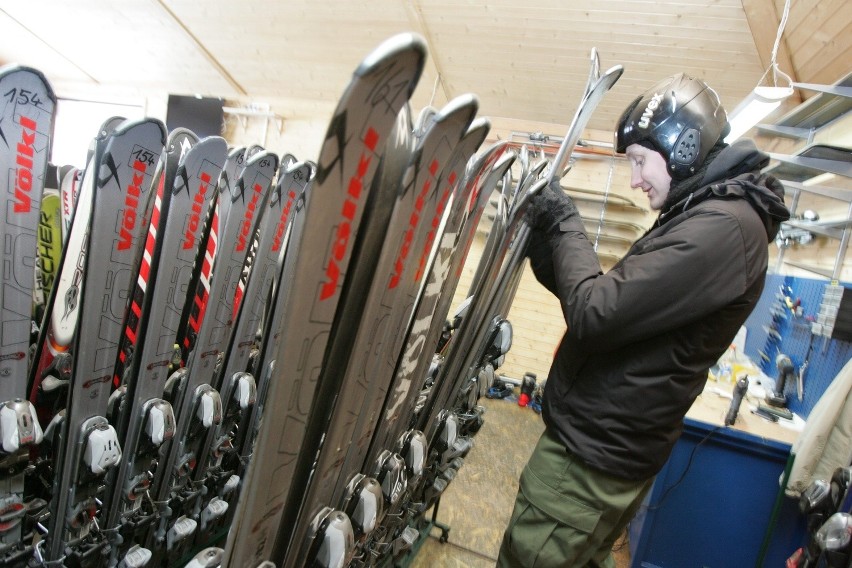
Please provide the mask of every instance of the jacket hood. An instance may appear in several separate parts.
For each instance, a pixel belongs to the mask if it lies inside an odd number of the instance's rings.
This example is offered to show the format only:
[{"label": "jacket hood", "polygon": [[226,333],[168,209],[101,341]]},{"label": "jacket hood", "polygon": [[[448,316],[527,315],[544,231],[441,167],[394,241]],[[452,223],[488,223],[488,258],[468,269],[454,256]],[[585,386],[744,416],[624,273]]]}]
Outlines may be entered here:
[{"label": "jacket hood", "polygon": [[790,218],[790,213],[784,202],[784,186],[773,176],[759,171],[769,163],[769,156],[757,149],[752,140],[742,139],[724,148],[709,165],[702,181],[701,187],[673,206],[669,211],[680,209],[684,210],[712,196],[723,198],[742,198],[749,202],[761,219],[766,230],[768,242],[772,242],[779,231],[781,223]]}]

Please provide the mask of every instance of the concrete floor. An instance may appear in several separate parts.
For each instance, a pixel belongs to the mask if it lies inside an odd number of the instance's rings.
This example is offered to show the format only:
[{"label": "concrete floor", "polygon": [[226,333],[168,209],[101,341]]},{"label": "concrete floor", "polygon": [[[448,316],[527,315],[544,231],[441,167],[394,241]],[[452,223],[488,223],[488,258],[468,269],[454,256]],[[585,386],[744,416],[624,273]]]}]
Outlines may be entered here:
[{"label": "concrete floor", "polygon": [[[508,399],[483,400],[482,404],[487,408],[485,423],[475,438],[475,446],[465,460],[465,464],[442,498],[436,520],[450,527],[448,543],[440,543],[441,531],[435,528],[422,546],[409,568],[492,568],[495,564],[503,533],[510,516],[518,486],[518,478],[544,427],[539,415],[527,408],[522,408]],[[629,553],[626,539],[615,545],[618,549],[614,555],[617,568],[627,568],[629,564]]]}]

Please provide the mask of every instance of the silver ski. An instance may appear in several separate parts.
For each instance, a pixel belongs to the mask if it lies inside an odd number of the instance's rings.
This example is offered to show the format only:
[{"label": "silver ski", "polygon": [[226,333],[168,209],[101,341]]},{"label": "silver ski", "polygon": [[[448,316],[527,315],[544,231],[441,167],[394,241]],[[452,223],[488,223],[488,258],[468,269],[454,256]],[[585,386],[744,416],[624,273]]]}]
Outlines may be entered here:
[{"label": "silver ski", "polygon": [[68,554],[84,556],[97,553],[98,544],[82,542],[89,536],[97,509],[102,475],[120,460],[121,453],[114,430],[105,417],[113,371],[128,303],[127,292],[140,257],[142,238],[147,228],[147,207],[150,200],[153,173],[165,143],[165,128],[159,121],[147,119],[123,124],[108,137],[103,155],[96,165],[97,177],[87,241],[84,274],[89,276],[80,299],[80,326],[87,332],[77,334],[73,355],[73,367],[67,412],[61,427],[61,458],[55,462],[62,474],[56,476],[47,543],[47,560],[58,560]]},{"label": "silver ski", "polygon": [[37,261],[37,229],[53,130],[56,98],[48,82],[41,73],[31,68],[15,66],[0,68],[0,177],[0,291],[0,417],[0,515],[3,519],[0,529],[0,564],[19,562],[31,553],[31,539],[25,537],[24,517],[26,513],[24,499],[24,470],[29,464],[30,446],[41,443],[42,431],[33,406],[27,399],[30,336],[32,331],[33,296]]},{"label": "silver ski", "polygon": [[217,385],[223,405],[223,418],[218,426],[210,429],[198,458],[194,480],[208,485],[207,494],[197,503],[196,514],[200,523],[198,538],[202,539],[216,527],[222,529],[221,523],[234,500],[240,480],[234,470],[222,469],[223,459],[235,451],[234,439],[238,431],[249,427],[251,411],[256,402],[256,379],[248,370],[250,353],[255,345],[256,334],[267,311],[266,302],[280,274],[280,264],[283,259],[283,246],[297,202],[304,197],[311,174],[311,166],[302,162],[292,165],[283,172],[269,199],[258,229],[257,252],[252,263],[241,302],[236,326],[230,340]]},{"label": "silver ski", "polygon": [[326,348],[344,326],[332,326],[349,266],[352,250],[376,168],[381,158],[387,136],[417,83],[425,61],[425,46],[423,40],[411,34],[403,34],[386,41],[361,63],[335,111],[320,154],[317,176],[306,203],[303,232],[298,240],[290,239],[283,280],[287,282],[279,309],[284,310],[283,330],[276,353],[276,376],[270,386],[268,406],[287,410],[266,414],[246,483],[253,491],[243,493],[226,548],[225,563],[231,567],[255,566],[265,560],[282,561],[285,550],[275,550],[282,510],[291,488],[293,470],[304,434],[305,415],[309,410],[318,375],[323,371]]},{"label": "silver ski", "polygon": [[[167,170],[158,193],[150,225],[143,259],[139,271],[130,311],[131,324],[125,326],[126,349],[121,352],[114,379],[122,384],[112,397],[122,399],[122,408],[117,409],[118,419],[114,424],[122,441],[124,459],[111,473],[108,493],[105,499],[102,528],[110,530],[110,536],[121,534],[125,543],[131,543],[133,536],[141,536],[141,526],[153,510],[140,508],[152,478],[152,462],[156,457],[158,447],[174,434],[174,411],[162,397],[174,353],[178,326],[198,252],[201,248],[204,224],[216,191],[216,183],[225,161],[227,148],[224,139],[217,137],[206,138],[190,147],[194,134],[176,131],[169,136]],[[114,565],[122,548],[116,538],[112,549]]]},{"label": "silver ski", "polygon": [[194,471],[208,430],[221,421],[222,406],[218,391],[212,385],[233,329],[233,304],[240,275],[261,212],[264,207],[277,166],[277,157],[263,150],[250,158],[235,185],[231,207],[222,229],[216,236],[218,243],[212,268],[212,277],[199,333],[185,367],[169,379],[167,399],[173,407],[176,418],[175,434],[171,443],[161,446],[161,456],[150,492],[159,508],[160,520],[149,536],[150,546],[161,554],[175,554],[178,548],[184,548],[191,543],[198,523],[192,516],[204,487],[202,483],[193,480]]},{"label": "silver ski", "polygon": [[[475,97],[468,95],[453,100],[443,109],[429,118],[429,122],[412,155],[382,243],[378,245],[380,253],[367,293],[363,299],[363,310],[348,361],[335,358],[333,364],[341,367],[336,381],[326,380],[315,396],[316,402],[309,420],[324,424],[322,447],[304,496],[299,495],[301,513],[290,503],[283,513],[290,518],[298,516],[285,566],[298,566],[306,562],[313,541],[307,539],[310,522],[327,506],[337,507],[340,499],[334,493],[339,475],[349,477],[361,469],[360,462],[352,472],[352,465],[346,463],[347,452],[359,444],[365,453],[372,429],[368,426],[376,412],[375,405],[364,405],[368,397],[383,399],[392,375],[385,362],[397,360],[393,351],[400,341],[398,335],[410,316],[410,308],[423,280],[422,266],[427,262],[432,246],[426,246],[432,223],[439,221],[452,190],[442,182],[442,175],[456,145],[474,117],[478,106]],[[313,448],[303,447],[301,459],[308,459],[314,452]],[[309,474],[313,462],[303,464]]]}]

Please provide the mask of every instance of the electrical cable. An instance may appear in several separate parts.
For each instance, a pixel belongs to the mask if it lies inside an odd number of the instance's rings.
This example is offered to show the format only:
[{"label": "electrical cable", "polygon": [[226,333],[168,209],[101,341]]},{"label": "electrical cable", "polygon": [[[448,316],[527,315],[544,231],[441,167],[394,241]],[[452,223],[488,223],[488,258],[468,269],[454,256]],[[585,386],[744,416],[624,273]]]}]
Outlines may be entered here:
[{"label": "electrical cable", "polygon": [[645,510],[652,511],[661,508],[671,492],[673,490],[682,483],[690,469],[697,450],[716,433],[726,426],[718,426],[706,434],[692,450],[688,459],[686,466],[677,481],[666,489],[657,504],[653,506],[647,506]]}]

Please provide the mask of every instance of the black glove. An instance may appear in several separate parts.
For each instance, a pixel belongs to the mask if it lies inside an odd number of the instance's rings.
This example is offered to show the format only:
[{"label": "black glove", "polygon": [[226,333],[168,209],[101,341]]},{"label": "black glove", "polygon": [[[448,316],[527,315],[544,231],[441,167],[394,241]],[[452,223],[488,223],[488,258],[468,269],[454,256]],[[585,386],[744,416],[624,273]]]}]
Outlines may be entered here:
[{"label": "black glove", "polygon": [[562,189],[558,179],[554,178],[538,195],[532,198],[526,212],[525,217],[527,223],[535,232],[539,232],[548,237],[553,236],[558,229],[559,223],[579,214],[578,210],[572,199]]}]

